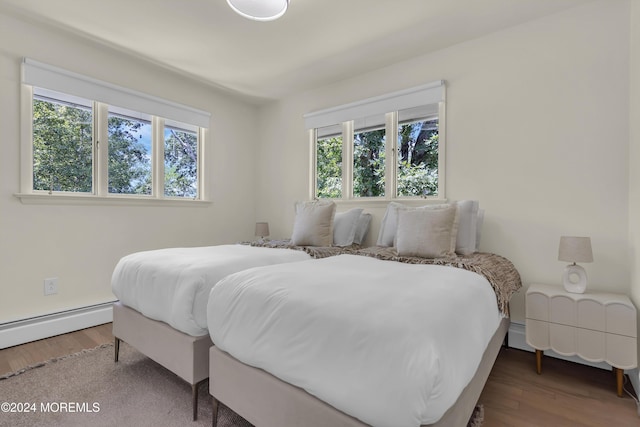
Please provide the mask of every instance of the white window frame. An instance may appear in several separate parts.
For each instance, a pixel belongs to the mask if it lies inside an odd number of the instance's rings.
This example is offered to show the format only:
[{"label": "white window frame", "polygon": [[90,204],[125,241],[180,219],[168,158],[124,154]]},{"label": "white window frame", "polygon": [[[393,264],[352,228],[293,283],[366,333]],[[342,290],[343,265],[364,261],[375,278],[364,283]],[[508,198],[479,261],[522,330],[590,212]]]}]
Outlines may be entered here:
[{"label": "white window frame", "polygon": [[[210,119],[210,113],[100,81],[26,58],[23,61],[23,76],[21,88],[21,159],[20,192],[14,195],[24,203],[33,204],[48,204],[52,203],[75,204],[176,205],[209,204],[205,175],[205,145]],[[61,93],[93,100],[93,184],[91,193],[80,193],[57,191],[33,190],[33,103],[34,87],[39,87]],[[151,195],[137,195],[109,193],[108,186],[108,113],[109,105],[117,105],[132,111],[137,111],[152,115],[152,188]],[[164,132],[165,121],[186,125],[197,129],[198,146],[197,151],[198,162],[197,166],[198,194],[196,198],[176,197],[164,196]]]},{"label": "white window frame", "polygon": [[[342,123],[342,197],[329,199],[338,202],[387,203],[392,200],[445,200],[445,173],[446,133],[445,117],[446,107],[445,80],[440,80],[431,83],[327,109],[305,114],[305,125],[309,133],[310,157],[309,198],[313,199],[317,198],[317,128]],[[397,188],[398,165],[397,158],[398,120],[398,111],[410,108],[438,104],[438,196],[417,197],[413,196],[397,196]],[[385,197],[354,197],[353,191],[354,119],[375,115],[376,114],[385,114],[386,151],[385,164]]]}]

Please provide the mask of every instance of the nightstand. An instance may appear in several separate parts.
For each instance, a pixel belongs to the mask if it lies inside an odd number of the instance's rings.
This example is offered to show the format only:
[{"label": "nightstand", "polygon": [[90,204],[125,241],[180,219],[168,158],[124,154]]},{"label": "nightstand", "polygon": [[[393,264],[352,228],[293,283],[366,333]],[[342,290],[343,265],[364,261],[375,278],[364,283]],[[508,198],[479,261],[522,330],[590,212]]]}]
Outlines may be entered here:
[{"label": "nightstand", "polygon": [[541,373],[543,352],[550,349],[563,356],[571,356],[576,355],[589,362],[605,362],[613,367],[617,378],[617,394],[622,397],[623,370],[637,367],[637,337],[636,310],[628,297],[620,294],[587,292],[583,294],[567,293],[563,287],[537,284],[531,284],[526,294],[526,342],[536,350],[536,368],[539,375]]}]

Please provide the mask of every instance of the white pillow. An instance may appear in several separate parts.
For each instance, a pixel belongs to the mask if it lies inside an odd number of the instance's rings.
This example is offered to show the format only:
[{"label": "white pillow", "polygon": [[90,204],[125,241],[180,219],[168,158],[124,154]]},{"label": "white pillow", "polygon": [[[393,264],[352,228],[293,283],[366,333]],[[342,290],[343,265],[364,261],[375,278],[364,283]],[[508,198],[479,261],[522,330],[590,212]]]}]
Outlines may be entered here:
[{"label": "white pillow", "polygon": [[478,213],[476,227],[476,251],[480,251],[480,243],[481,231],[484,219],[484,210],[479,208]]},{"label": "white pillow", "polygon": [[359,219],[363,210],[362,208],[354,208],[348,211],[335,214],[333,230],[333,246],[348,246],[353,245]]},{"label": "white pillow", "polygon": [[394,245],[394,241],[397,225],[397,209],[405,206],[396,202],[390,202],[387,207],[385,214],[382,220],[377,241],[377,246],[384,246],[389,247]]},{"label": "white pillow", "polygon": [[[476,200],[464,200],[452,203],[457,205],[460,210],[456,247],[456,252],[462,255],[467,255],[477,251],[479,236],[478,220],[481,226],[483,216],[480,215],[479,202]],[[383,218],[381,225],[377,243],[378,246],[395,246],[394,242],[396,235],[398,213],[398,209],[422,209],[447,205],[428,205],[420,207],[412,208],[396,202],[390,202]]]},{"label": "white pillow", "polygon": [[362,213],[358,221],[354,238],[354,243],[359,245],[363,244],[369,229],[370,224],[373,216],[369,213]]},{"label": "white pillow", "polygon": [[395,202],[390,202],[387,207],[385,214],[382,220],[377,242],[377,246],[384,246],[388,247],[395,246],[395,242],[399,209],[424,209],[449,206],[449,204],[428,205],[419,207],[411,207]]},{"label": "white pillow", "polygon": [[450,256],[455,254],[458,225],[458,208],[456,204],[416,209],[398,209],[397,250],[399,256],[414,256],[432,258]]},{"label": "white pillow", "polygon": [[479,204],[477,200],[464,200],[457,202],[459,213],[459,221],[456,248],[456,253],[463,255],[468,255],[474,253],[476,250],[477,228],[477,223]]},{"label": "white pillow", "polygon": [[330,201],[311,201],[309,202],[300,202],[296,203],[295,208],[296,213],[293,231],[291,239],[292,244],[302,246],[331,246],[333,242],[333,224],[336,206],[334,202]]}]

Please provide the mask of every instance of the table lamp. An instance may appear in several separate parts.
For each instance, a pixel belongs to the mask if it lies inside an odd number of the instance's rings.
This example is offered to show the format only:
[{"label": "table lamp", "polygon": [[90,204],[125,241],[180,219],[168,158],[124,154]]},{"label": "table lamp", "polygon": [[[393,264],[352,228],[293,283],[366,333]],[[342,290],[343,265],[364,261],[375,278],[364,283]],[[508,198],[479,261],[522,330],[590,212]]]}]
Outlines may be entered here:
[{"label": "table lamp", "polygon": [[259,236],[262,241],[264,237],[269,236],[269,226],[268,222],[256,222],[255,229],[255,236]]},{"label": "table lamp", "polygon": [[573,293],[584,293],[587,285],[587,277],[585,269],[575,263],[588,263],[593,262],[593,257],[590,237],[561,236],[560,240],[558,260],[572,263],[565,268],[563,275],[563,284],[566,291]]}]

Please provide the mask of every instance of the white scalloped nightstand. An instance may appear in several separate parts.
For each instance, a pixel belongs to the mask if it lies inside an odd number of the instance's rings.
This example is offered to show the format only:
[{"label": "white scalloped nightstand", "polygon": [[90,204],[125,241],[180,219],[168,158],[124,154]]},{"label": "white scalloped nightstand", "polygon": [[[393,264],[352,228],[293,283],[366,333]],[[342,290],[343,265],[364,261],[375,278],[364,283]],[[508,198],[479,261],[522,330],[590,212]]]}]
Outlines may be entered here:
[{"label": "white scalloped nightstand", "polygon": [[613,367],[617,378],[617,394],[622,397],[623,370],[637,367],[637,337],[636,310],[629,298],[624,295],[609,293],[589,293],[579,294],[566,292],[563,287],[537,284],[531,284],[526,294],[526,342],[536,350],[536,372],[541,373],[543,352],[550,349],[564,356],[577,355],[583,359],[592,362],[605,362]]}]

